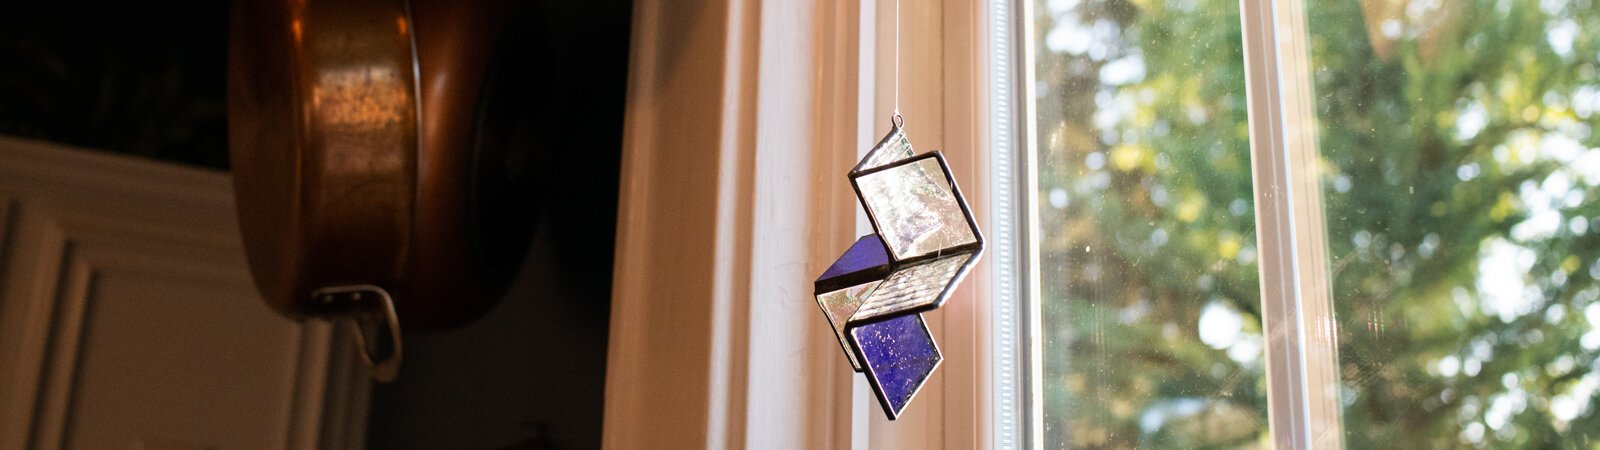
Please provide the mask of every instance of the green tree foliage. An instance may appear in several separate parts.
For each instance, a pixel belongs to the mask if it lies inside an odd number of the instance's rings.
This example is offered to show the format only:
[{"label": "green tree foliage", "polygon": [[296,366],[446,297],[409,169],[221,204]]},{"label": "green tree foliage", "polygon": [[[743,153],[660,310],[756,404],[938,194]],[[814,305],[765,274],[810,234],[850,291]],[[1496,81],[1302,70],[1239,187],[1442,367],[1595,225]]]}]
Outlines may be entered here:
[{"label": "green tree foliage", "polygon": [[[1314,0],[1307,3],[1328,250],[1338,331],[1345,443],[1350,448],[1593,448],[1600,437],[1600,285],[1600,148],[1593,129],[1600,111],[1600,10],[1585,2],[1497,1]],[[1036,9],[1041,209],[1044,300],[1046,440],[1077,448],[1175,447],[1210,448],[1262,447],[1268,434],[1243,67],[1236,0],[1120,1],[1038,1]]]}]

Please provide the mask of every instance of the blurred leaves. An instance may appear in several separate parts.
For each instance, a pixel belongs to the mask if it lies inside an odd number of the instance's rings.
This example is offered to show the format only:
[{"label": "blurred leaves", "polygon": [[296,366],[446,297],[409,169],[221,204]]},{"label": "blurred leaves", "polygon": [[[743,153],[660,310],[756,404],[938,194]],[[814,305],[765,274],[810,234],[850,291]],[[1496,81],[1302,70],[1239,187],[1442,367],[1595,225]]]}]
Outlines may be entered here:
[{"label": "blurred leaves", "polygon": [[[1261,446],[1267,429],[1262,364],[1249,162],[1237,5],[1224,9],[1225,2],[1126,2],[1045,2],[1037,19],[1045,41],[1038,59],[1042,197],[1053,199],[1041,212],[1046,331],[1046,438],[1048,447],[1101,448],[1162,447],[1213,448]],[[1196,326],[1202,322],[1214,325],[1204,332]]]},{"label": "blurred leaves", "polygon": [[[1338,324],[1345,441],[1349,448],[1487,448],[1593,447],[1600,436],[1600,330],[1600,241],[1600,140],[1593,134],[1600,106],[1600,13],[1590,3],[1525,0],[1314,0],[1307,3],[1328,250]],[[1037,9],[1040,173],[1044,304],[1046,438],[1051,447],[1098,448],[1166,447],[1207,448],[1265,447],[1267,427],[1249,151],[1237,2],[1217,0],[1154,2],[1039,0]]]}]

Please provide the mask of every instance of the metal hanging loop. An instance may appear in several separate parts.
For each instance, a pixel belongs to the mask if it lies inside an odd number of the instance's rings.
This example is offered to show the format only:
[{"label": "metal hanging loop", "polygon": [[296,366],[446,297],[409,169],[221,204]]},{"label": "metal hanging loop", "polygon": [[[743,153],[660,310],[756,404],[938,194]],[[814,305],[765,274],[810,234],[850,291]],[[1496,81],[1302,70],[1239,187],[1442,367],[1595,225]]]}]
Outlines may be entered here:
[{"label": "metal hanging loop", "polygon": [[319,302],[351,311],[348,318],[354,322],[356,338],[363,360],[367,365],[371,376],[375,381],[387,383],[397,378],[402,360],[402,341],[400,327],[392,298],[385,289],[375,285],[345,285],[319,289],[313,292],[312,297]]}]

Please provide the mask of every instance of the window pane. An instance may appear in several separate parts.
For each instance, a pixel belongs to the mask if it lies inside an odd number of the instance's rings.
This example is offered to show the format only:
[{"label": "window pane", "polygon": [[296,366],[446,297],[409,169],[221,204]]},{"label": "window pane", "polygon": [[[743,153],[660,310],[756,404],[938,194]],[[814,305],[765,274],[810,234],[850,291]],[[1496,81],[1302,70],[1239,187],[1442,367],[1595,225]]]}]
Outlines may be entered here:
[{"label": "window pane", "polygon": [[1126,1],[1034,0],[1037,117],[1041,234],[1035,243],[1041,250],[1044,418],[1046,448],[1214,448],[1265,447],[1268,430],[1245,95],[1238,0]]},{"label": "window pane", "polygon": [[1338,336],[1345,442],[1349,448],[1501,448],[1590,447],[1600,436],[1600,413],[1597,409],[1600,290],[1594,280],[1600,273],[1600,235],[1591,234],[1600,223],[1600,152],[1594,130],[1600,94],[1596,60],[1600,44],[1600,11],[1590,1],[1488,0],[1315,0],[1307,3],[1329,253]]}]

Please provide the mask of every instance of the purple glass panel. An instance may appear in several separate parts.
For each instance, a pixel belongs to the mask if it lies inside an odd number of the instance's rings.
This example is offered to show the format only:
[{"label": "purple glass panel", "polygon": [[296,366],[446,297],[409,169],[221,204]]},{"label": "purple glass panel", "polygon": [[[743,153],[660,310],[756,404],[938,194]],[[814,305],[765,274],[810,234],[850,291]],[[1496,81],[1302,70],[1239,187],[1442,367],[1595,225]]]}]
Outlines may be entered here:
[{"label": "purple glass panel", "polygon": [[854,346],[858,349],[867,377],[887,415],[892,420],[897,418],[931,374],[942,361],[942,356],[920,314],[912,314],[851,328],[850,333]]},{"label": "purple glass panel", "polygon": [[818,282],[856,272],[886,265],[889,261],[887,251],[879,237],[875,234],[870,234],[860,238],[837,260],[819,277]]}]

